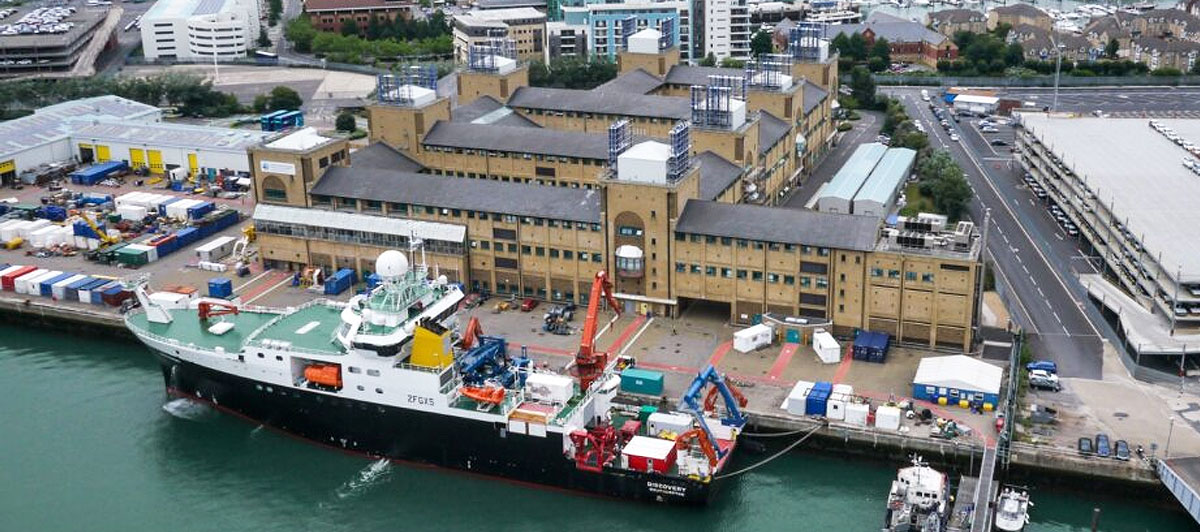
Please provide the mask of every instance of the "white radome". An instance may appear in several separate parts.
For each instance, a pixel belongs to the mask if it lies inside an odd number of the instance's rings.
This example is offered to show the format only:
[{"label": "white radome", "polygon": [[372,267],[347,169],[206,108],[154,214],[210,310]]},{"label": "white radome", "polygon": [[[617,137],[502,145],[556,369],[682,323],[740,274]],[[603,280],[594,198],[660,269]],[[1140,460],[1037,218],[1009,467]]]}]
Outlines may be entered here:
[{"label": "white radome", "polygon": [[399,278],[406,274],[409,270],[409,263],[407,258],[402,252],[395,250],[389,250],[380,254],[376,261],[376,273],[383,278]]}]

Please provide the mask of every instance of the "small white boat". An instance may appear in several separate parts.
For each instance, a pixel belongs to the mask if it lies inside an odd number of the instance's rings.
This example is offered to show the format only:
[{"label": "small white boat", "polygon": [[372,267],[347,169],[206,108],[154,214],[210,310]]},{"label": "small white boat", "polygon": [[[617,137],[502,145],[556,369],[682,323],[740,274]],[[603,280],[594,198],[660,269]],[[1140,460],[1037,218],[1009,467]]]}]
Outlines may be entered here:
[{"label": "small white boat", "polygon": [[997,499],[994,526],[995,530],[1001,532],[1021,532],[1029,522],[1028,508],[1034,505],[1029,499],[1028,492],[1024,490],[1005,486]]}]

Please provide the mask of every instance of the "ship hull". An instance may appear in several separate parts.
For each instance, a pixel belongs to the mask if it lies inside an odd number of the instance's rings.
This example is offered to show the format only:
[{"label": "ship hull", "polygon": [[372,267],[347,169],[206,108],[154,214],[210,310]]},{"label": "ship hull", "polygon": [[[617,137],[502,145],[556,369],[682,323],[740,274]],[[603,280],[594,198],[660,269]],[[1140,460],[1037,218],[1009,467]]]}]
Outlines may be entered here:
[{"label": "ship hull", "polygon": [[580,470],[564,452],[561,434],[551,432],[543,437],[507,433],[507,425],[345,399],[294,388],[284,388],[225,373],[158,353],[167,390],[174,395],[201,400],[225,410],[306,440],[360,454],[436,466],[539,485],[624,499],[685,505],[705,505],[715,493],[720,481],[702,482],[698,480],[611,468],[598,472]]}]

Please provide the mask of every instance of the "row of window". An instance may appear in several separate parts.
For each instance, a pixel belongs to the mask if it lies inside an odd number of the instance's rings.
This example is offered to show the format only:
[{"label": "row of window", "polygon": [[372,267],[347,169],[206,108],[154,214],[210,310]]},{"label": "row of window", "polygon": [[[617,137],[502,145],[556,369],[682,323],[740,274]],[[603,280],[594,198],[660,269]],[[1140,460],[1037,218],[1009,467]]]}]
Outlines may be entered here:
[{"label": "row of window", "polygon": [[531,255],[539,257],[548,257],[552,259],[575,260],[586,262],[601,263],[603,258],[601,253],[551,248],[541,246],[519,245],[514,243],[494,242],[483,240],[470,240],[470,247],[485,250],[494,250],[500,253],[519,253],[525,255]]},{"label": "row of window", "polygon": [[531,184],[535,183],[541,185],[566,187],[591,189],[595,187],[590,183],[580,183],[576,181],[560,181],[553,179],[536,179],[525,177],[513,177],[470,172],[443,170],[434,168],[429,172],[435,175],[448,176],[452,177],[469,178],[490,179],[494,181]]},{"label": "row of window", "polygon": [[614,121],[622,119],[626,119],[636,123],[665,124],[673,124],[678,121],[673,118],[664,118],[640,116],[617,115],[597,114],[589,112],[563,111],[545,109],[527,108],[516,108],[525,114],[540,116],[574,117],[608,121]]},{"label": "row of window", "polygon": [[[818,256],[827,257],[830,253],[830,248],[824,247],[804,245],[784,244],[743,239],[735,239],[731,237],[720,237],[709,235],[691,234],[675,232],[675,240],[680,242],[687,241],[693,243],[720,244],[724,246],[732,246],[735,240],[738,248],[748,248],[752,245],[755,250],[769,249],[771,251],[779,251],[794,252],[798,246],[802,254],[811,254],[815,251]],[[856,264],[859,259],[856,255]]]},{"label": "row of window", "polygon": [[597,159],[528,153],[522,152],[493,151],[489,150],[453,147],[446,147],[426,144],[422,147],[428,152],[486,156],[501,158],[509,158],[540,161],[541,162],[552,162],[578,164],[588,166],[607,166],[607,161],[603,159]]},{"label": "row of window", "polygon": [[[256,229],[259,233],[353,244],[369,245],[394,249],[408,249],[410,236],[374,232],[365,230],[351,230],[301,224],[291,224],[260,220],[255,223]],[[425,250],[430,252],[451,255],[462,255],[465,251],[463,243],[429,239],[424,239]]]},{"label": "row of window", "polygon": [[[927,283],[934,283],[934,274],[927,272],[920,274],[920,281]],[[870,275],[874,278],[881,278],[885,276],[885,270],[881,268],[871,268]],[[908,271],[903,273],[906,281],[914,282],[918,280],[918,272]],[[890,279],[900,279],[901,270],[889,269],[886,272],[886,277]]]},{"label": "row of window", "polygon": [[[741,280],[764,281],[774,284],[781,282],[786,285],[796,285],[797,276],[758,271],[757,270],[735,269],[726,267],[706,266],[676,262],[675,267],[675,272],[698,275],[703,274],[709,277],[721,277],[729,279],[735,278]],[[799,276],[799,285],[805,288],[813,286],[817,288],[828,288],[828,278],[824,276],[811,277],[807,276]]]},{"label": "row of window", "polygon": [[[491,220],[514,224],[519,223],[532,226],[569,229],[573,228],[582,231],[601,232],[602,224],[521,216],[469,210],[445,208],[402,203],[387,202],[388,214],[394,214],[403,216],[423,214],[431,216],[439,215],[457,218],[477,219],[485,221]],[[383,212],[384,202],[376,200],[357,200],[349,198],[337,198],[313,195],[312,198],[315,206],[356,211],[361,202],[362,210],[368,212]]]}]

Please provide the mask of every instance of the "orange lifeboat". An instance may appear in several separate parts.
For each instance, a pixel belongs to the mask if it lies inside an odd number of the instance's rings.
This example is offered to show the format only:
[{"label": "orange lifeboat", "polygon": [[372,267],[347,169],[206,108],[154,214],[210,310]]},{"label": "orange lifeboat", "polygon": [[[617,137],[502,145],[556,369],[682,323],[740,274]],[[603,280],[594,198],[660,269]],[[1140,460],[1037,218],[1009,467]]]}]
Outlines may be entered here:
[{"label": "orange lifeboat", "polygon": [[465,396],[481,403],[493,404],[497,405],[503,402],[506,392],[504,388],[496,387],[461,387],[461,393]]},{"label": "orange lifeboat", "polygon": [[309,383],[321,386],[337,389],[342,389],[342,383],[340,366],[333,364],[311,364],[304,369],[304,377]]}]

